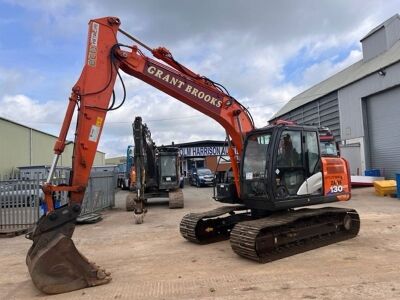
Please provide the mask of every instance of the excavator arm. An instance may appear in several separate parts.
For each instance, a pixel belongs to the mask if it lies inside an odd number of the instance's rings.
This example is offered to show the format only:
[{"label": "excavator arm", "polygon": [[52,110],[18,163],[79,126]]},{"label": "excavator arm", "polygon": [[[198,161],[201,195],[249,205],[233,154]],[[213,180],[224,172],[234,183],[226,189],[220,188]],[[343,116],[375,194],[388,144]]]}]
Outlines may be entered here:
[{"label": "excavator arm", "polygon": [[140,51],[138,47],[132,46],[130,51],[117,50],[117,58],[119,56],[120,68],[126,73],[140,79],[180,101],[212,118],[220,124],[225,129],[231,143],[228,149],[234,175],[236,188],[239,194],[240,189],[239,178],[239,170],[236,155],[241,156],[243,149],[244,137],[246,133],[254,129],[254,124],[250,114],[241,104],[226,92],[222,91],[220,86],[206,78],[195,74],[191,71],[174,60],[169,52],[164,48],[159,48],[152,50],[153,55],[171,66],[168,66],[146,56]]},{"label": "excavator arm", "polygon": [[[122,104],[116,105],[113,89],[117,76],[122,80],[118,69],[149,84],[214,119],[225,128],[229,142],[229,151],[236,188],[240,196],[238,158],[242,153],[245,134],[255,128],[248,110],[231,96],[222,86],[203,76],[198,75],[176,61],[168,50],[164,48],[153,49],[136,40],[136,42],[151,52],[160,62],[146,56],[135,46],[125,46],[118,43],[117,36],[118,31],[132,38],[129,34],[119,29],[120,19],[113,17],[90,20],[85,64],[80,77],[72,90],[61,131],[54,148],[55,156],[46,182],[43,187],[48,210],[47,214],[40,219],[29,237],[33,242],[27,256],[27,265],[34,284],[43,292],[52,294],[65,292],[106,283],[111,280],[110,274],[85,258],[76,248],[71,238],[75,228],[76,219],[79,214],[107,112],[119,108]],[[58,159],[65,147],[67,135],[76,109],[77,117],[71,175],[69,184],[65,186],[58,186],[51,183]],[[69,203],[55,210],[52,195],[56,191],[69,192]]]},{"label": "excavator arm", "polygon": [[[133,129],[134,142],[135,146],[134,151],[134,160],[136,176],[136,196],[133,197],[134,206],[134,215],[135,223],[139,224],[143,223],[144,214],[148,211],[145,207],[145,190],[147,185],[153,187],[157,185],[156,174],[156,147],[151,137],[151,133],[148,129],[146,124],[143,124],[141,117],[136,117],[132,125]],[[133,195],[129,195],[130,198]]]}]

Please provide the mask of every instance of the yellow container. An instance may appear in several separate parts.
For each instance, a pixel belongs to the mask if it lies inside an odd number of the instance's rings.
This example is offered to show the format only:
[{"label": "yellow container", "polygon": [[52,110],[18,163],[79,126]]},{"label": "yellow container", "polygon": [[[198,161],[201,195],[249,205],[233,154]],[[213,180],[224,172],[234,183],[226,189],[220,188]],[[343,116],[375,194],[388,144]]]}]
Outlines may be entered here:
[{"label": "yellow container", "polygon": [[397,189],[396,181],[394,180],[381,180],[379,181],[374,181],[374,185],[376,194],[380,196],[384,196],[394,194],[396,193]]}]

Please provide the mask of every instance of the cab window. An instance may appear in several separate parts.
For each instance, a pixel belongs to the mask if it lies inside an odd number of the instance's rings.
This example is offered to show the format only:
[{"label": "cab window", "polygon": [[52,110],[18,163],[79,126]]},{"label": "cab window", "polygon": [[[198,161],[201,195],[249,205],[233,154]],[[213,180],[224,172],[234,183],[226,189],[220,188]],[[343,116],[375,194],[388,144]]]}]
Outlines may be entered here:
[{"label": "cab window", "polygon": [[177,167],[176,161],[176,157],[172,156],[161,156],[161,175],[164,176],[176,176],[177,171],[176,170],[176,165]]},{"label": "cab window", "polygon": [[246,179],[260,178],[265,177],[267,155],[267,151],[271,136],[269,133],[264,134],[254,135],[250,136],[247,141],[243,166],[243,173]]},{"label": "cab window", "polygon": [[277,167],[297,167],[302,166],[301,133],[300,131],[289,131],[287,130],[282,133],[279,144],[277,159]]}]

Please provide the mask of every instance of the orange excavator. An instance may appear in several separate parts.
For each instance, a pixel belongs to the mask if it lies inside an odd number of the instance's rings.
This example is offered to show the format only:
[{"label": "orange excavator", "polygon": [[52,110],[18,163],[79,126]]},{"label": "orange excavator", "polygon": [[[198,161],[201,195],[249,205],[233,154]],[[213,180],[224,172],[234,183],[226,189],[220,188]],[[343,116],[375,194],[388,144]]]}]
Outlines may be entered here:
[{"label": "orange excavator", "polygon": [[[87,259],[77,250],[71,238],[75,228],[76,219],[80,212],[85,190],[107,112],[121,107],[126,96],[120,70],[149,84],[217,121],[225,129],[229,145],[228,149],[234,177],[233,182],[217,184],[215,200],[230,204],[202,213],[192,213],[184,216],[180,224],[180,231],[183,237],[192,242],[203,244],[229,238],[233,249],[238,255],[261,262],[266,262],[354,237],[358,234],[360,222],[358,213],[352,209],[328,207],[310,209],[299,207],[349,200],[351,196],[349,166],[343,158],[320,156],[318,128],[306,126],[284,124],[272,125],[257,129],[248,110],[221,85],[204,76],[198,75],[175,60],[167,48],[152,49],[120,29],[120,19],[113,17],[106,17],[89,21],[88,42],[84,68],[78,81],[73,88],[62,127],[54,148],[55,155],[48,179],[43,188],[48,209],[47,214],[39,219],[32,233],[28,236],[33,242],[26,259],[30,275],[37,288],[46,293],[55,294],[107,283],[111,280],[110,274]],[[65,147],[66,137],[76,108],[78,112],[71,174],[69,185],[55,185],[50,182],[59,157]],[[69,192],[69,202],[64,206],[55,209],[52,194],[60,191]],[[118,76],[122,84],[124,96],[120,104],[116,104],[113,88]],[[121,45],[117,39],[118,32],[133,40],[135,45]],[[139,46],[151,52],[157,60],[144,55]]]}]

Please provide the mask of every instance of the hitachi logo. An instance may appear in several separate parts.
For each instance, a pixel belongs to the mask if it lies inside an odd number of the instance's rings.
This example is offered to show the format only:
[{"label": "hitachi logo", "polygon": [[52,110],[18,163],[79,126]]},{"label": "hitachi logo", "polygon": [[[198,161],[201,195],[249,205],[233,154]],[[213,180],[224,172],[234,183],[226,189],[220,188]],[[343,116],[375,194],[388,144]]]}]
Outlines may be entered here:
[{"label": "hitachi logo", "polygon": [[183,90],[187,93],[216,107],[220,108],[222,104],[222,100],[220,100],[198,89],[187,83],[186,83],[170,74],[169,74],[153,65],[149,65],[147,68],[147,72],[152,75],[166,82],[171,85]]}]

